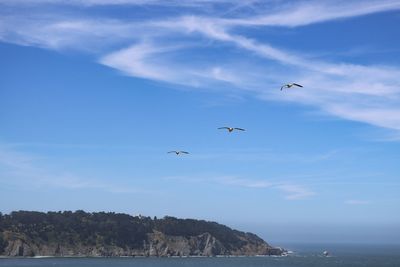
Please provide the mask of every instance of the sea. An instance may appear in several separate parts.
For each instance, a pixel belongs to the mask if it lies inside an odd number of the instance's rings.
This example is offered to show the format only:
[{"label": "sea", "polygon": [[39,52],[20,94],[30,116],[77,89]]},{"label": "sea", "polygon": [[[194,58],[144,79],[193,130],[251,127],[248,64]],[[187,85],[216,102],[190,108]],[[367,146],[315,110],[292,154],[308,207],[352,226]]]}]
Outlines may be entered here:
[{"label": "sea", "polygon": [[[289,251],[288,256],[266,256],[244,257],[172,257],[168,258],[144,257],[94,258],[67,258],[47,257],[25,258],[0,258],[0,267],[98,267],[191,267],[287,267],[383,267],[400,267],[400,245],[379,245],[337,244],[333,245],[321,244],[294,244],[285,246]],[[324,256],[323,251],[328,251],[330,255]]]}]

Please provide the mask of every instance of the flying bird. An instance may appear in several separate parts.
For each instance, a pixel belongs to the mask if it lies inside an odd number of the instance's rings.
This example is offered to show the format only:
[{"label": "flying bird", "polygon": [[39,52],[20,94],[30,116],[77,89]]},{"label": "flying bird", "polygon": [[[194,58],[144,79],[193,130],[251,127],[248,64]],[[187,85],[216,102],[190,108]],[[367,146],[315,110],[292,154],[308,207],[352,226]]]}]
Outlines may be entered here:
[{"label": "flying bird", "polygon": [[244,131],[246,130],[242,128],[232,127],[220,127],[217,129],[226,129],[230,132],[234,131],[235,130]]},{"label": "flying bird", "polygon": [[175,151],[170,151],[166,153],[175,153],[176,155],[185,154],[189,154],[189,152],[183,151],[177,151],[173,150]]},{"label": "flying bird", "polygon": [[284,88],[290,88],[294,86],[300,87],[304,87],[302,85],[295,83],[291,83],[284,85],[281,87],[281,92],[283,89]]}]

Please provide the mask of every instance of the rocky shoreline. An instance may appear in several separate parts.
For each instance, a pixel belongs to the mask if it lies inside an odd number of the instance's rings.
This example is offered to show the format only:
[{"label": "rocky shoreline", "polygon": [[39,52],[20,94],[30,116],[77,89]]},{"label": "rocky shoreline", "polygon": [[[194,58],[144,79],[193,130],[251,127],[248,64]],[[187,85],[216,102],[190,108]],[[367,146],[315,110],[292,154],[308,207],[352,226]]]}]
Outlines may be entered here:
[{"label": "rocky shoreline", "polygon": [[280,248],[274,248],[265,243],[255,242],[248,241],[246,245],[239,249],[233,250],[229,250],[214,237],[207,233],[197,236],[186,237],[178,236],[169,236],[159,232],[148,235],[148,241],[144,243],[142,248],[124,248],[116,246],[87,246],[80,244],[73,246],[66,246],[58,243],[48,244],[42,242],[38,243],[22,235],[8,232],[2,234],[8,243],[1,255],[8,257],[33,257],[37,256],[72,257],[148,257],[176,257],[201,256],[205,257],[216,256],[249,256],[272,255],[282,255],[285,251]]},{"label": "rocky shoreline", "polygon": [[97,219],[96,214],[80,213],[79,216],[72,214],[77,220],[73,221],[64,214],[40,214],[39,218],[27,220],[25,213],[22,219],[15,214],[0,220],[0,256],[13,257],[42,257],[46,256],[63,257],[185,257],[194,256],[198,257],[231,256],[284,255],[285,249],[273,247],[254,234],[237,231],[216,223],[189,219],[179,219],[171,217],[166,217],[162,219],[140,218],[124,215],[121,220],[121,215],[109,214],[102,214]]}]

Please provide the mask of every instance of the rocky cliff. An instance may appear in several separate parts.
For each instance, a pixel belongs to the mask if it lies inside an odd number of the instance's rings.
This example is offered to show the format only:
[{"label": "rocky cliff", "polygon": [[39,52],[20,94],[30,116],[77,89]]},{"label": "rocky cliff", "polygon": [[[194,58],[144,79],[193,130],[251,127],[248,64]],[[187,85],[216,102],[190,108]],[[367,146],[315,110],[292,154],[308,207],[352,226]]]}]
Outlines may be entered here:
[{"label": "rocky cliff", "polygon": [[166,217],[161,220],[110,213],[95,214],[91,213],[48,213],[32,214],[25,212],[1,216],[0,225],[0,255],[7,256],[157,256],[161,257],[168,256],[204,256],[227,255],[281,255],[283,251],[279,248],[272,247],[254,234],[237,231],[216,223],[189,219],[184,220],[171,217]]}]

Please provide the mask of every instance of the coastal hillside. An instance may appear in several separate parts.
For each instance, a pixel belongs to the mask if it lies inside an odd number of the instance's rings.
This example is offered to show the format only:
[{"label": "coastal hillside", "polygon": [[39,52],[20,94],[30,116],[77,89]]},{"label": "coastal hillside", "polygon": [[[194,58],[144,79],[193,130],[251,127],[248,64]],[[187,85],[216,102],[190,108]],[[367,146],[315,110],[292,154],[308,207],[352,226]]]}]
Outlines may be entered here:
[{"label": "coastal hillside", "polygon": [[263,240],[254,234],[233,230],[226,226],[213,222],[189,219],[179,219],[167,216],[161,219],[139,216],[131,216],[126,214],[101,212],[89,213],[82,211],[46,212],[18,211],[5,215],[0,214],[0,255],[5,256],[204,256],[227,255],[282,255],[282,249],[272,247]]}]

